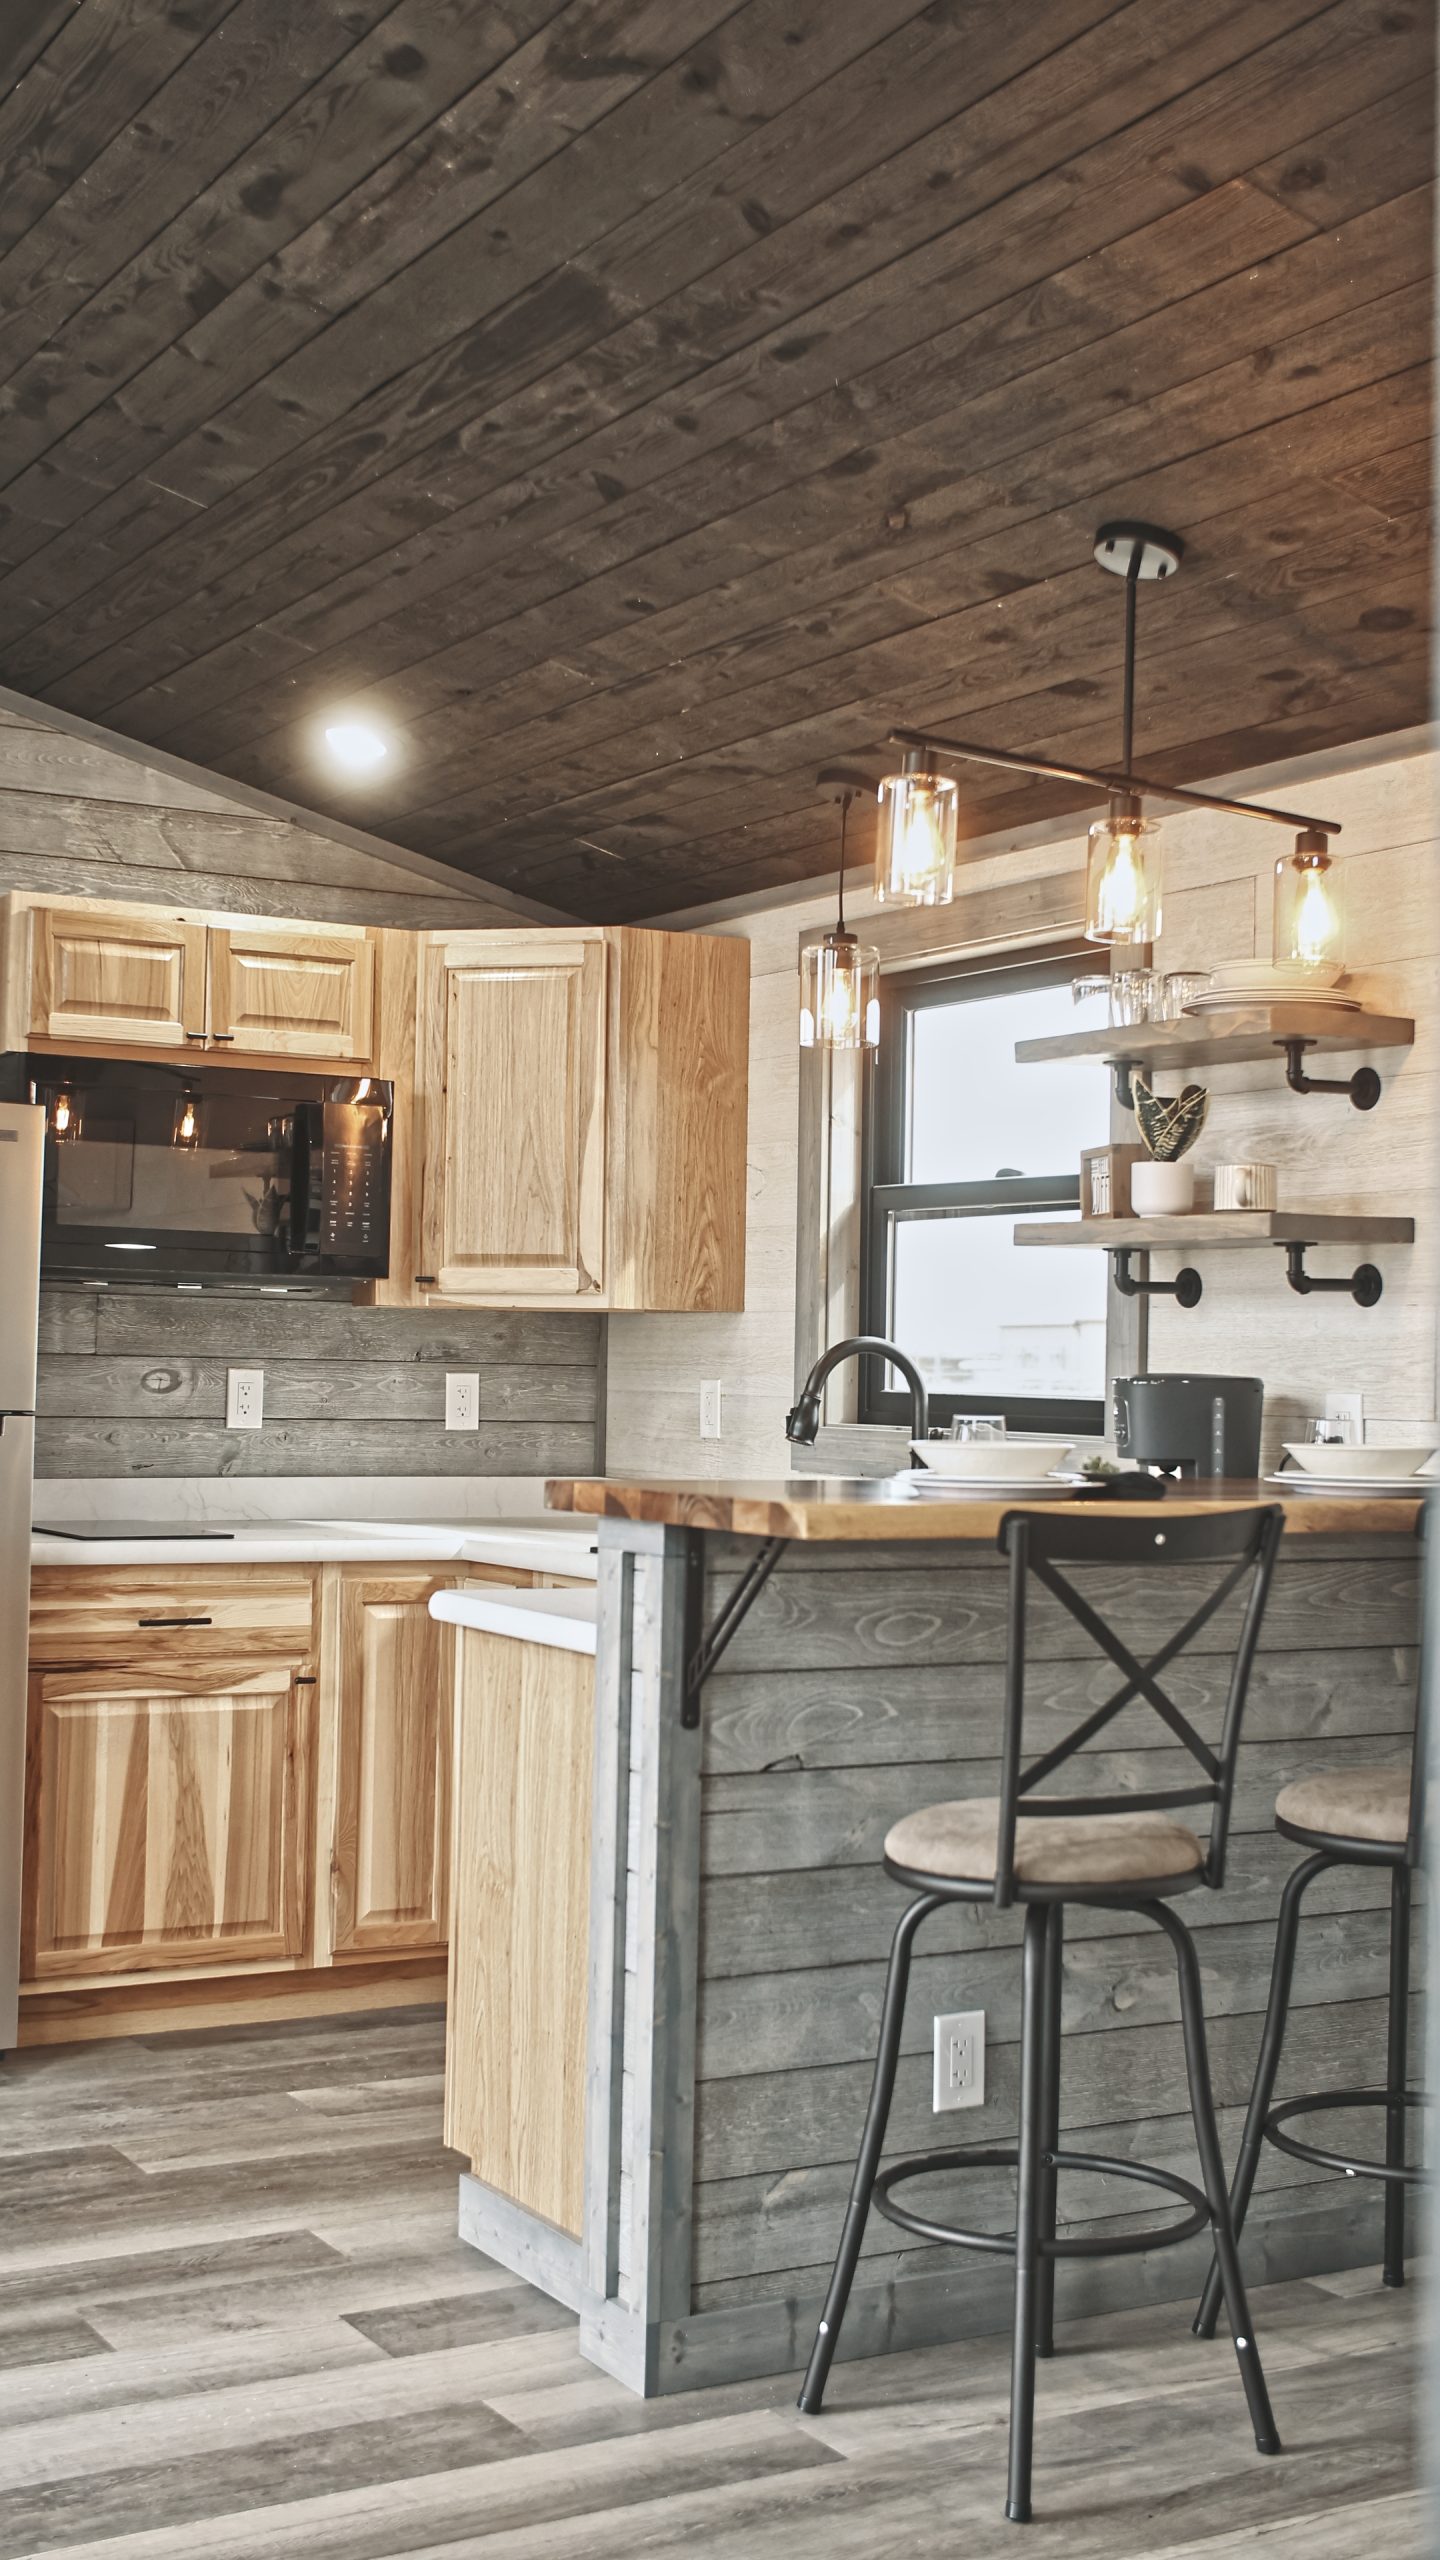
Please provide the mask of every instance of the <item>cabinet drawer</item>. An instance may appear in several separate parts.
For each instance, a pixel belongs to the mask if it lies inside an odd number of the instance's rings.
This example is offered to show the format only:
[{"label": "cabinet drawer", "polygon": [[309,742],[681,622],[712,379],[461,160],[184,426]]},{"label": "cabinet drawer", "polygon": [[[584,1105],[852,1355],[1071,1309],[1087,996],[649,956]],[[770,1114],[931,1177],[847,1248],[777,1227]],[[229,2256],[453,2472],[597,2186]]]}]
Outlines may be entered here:
[{"label": "cabinet drawer", "polygon": [[65,1665],[102,1667],[112,1672],[160,1676],[162,1666],[182,1657],[187,1666],[233,1659],[238,1649],[255,1660],[300,1662],[313,1651],[314,1583],[312,1574],[239,1566],[212,1573],[140,1568],[47,1568],[33,1575],[30,1610],[30,1659],[37,1668]]}]

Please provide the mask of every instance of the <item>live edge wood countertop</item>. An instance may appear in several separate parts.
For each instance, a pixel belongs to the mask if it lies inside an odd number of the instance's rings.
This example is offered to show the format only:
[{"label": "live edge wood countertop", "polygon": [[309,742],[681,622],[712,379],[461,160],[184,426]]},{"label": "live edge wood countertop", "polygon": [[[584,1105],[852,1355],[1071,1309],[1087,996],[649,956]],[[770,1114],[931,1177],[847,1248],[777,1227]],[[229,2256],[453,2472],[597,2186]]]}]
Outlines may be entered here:
[{"label": "live edge wood countertop", "polygon": [[[1037,1496],[958,1492],[948,1497],[914,1493],[894,1479],[646,1480],[552,1479],[546,1485],[546,1505],[558,1511],[749,1536],[819,1542],[958,1540],[993,1542],[1006,1512],[1038,1505]],[[1289,1535],[1414,1534],[1423,1506],[1424,1496],[1294,1492],[1252,1481],[1226,1480],[1169,1492],[1162,1503],[1112,1503],[1094,1506],[1122,1517],[1158,1517],[1249,1504],[1280,1504]]]}]

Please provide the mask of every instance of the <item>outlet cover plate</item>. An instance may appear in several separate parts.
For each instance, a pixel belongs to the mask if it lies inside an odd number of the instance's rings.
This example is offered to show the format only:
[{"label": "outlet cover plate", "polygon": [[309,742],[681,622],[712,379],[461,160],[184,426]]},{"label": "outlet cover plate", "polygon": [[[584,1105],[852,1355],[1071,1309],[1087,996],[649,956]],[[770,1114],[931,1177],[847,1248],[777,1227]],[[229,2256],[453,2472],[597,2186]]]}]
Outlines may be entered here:
[{"label": "outlet cover plate", "polygon": [[983,2106],[985,2097],[985,2012],[937,2014],[934,2021],[934,2055],[933,2110],[937,2112]]},{"label": "outlet cover plate", "polygon": [[480,1382],[478,1373],[447,1373],[445,1384],[445,1427],[447,1431],[474,1431],[480,1427]]},{"label": "outlet cover plate", "polygon": [[230,1429],[261,1429],[263,1422],[264,1370],[229,1368],[227,1374],[226,1427]]},{"label": "outlet cover plate", "polygon": [[700,1409],[699,1432],[702,1438],[719,1440],[722,1435],[721,1413],[723,1382],[719,1380],[706,1380],[700,1384]]}]

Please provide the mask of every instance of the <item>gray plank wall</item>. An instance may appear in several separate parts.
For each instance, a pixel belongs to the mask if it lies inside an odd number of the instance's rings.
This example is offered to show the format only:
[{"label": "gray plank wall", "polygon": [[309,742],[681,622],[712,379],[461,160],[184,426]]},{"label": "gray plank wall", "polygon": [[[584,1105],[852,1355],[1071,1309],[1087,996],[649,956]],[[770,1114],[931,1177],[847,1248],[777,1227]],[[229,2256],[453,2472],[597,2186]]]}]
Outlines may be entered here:
[{"label": "gray plank wall", "polygon": [[[799,2328],[813,2315],[835,2245],[870,2081],[885,1956],[905,1896],[879,1866],[885,1830],[907,1809],[996,1789],[1003,1649],[1003,1574],[988,1555],[942,1548],[791,1550],[706,1689],[694,2309],[786,2298]],[[1281,1558],[1242,1751],[1229,1880],[1223,1894],[1194,1893],[1180,1906],[1199,1936],[1226,2157],[1233,2157],[1255,2057],[1280,1885],[1299,1855],[1272,1834],[1276,1790],[1307,1769],[1405,1758],[1413,1712],[1418,1571],[1409,1542],[1324,1551],[1307,1540]],[[1063,2119],[1071,2147],[1129,2154],[1195,2176],[1172,1959],[1159,1931],[1077,1908],[1067,1918]],[[938,1914],[919,1938],[888,2157],[1015,2138],[1020,1928],[1013,1916],[974,1911]],[[1386,1879],[1350,1869],[1312,1891],[1282,2091],[1383,2079]],[[1271,2153],[1246,2237],[1246,2262],[1256,2276],[1379,2254],[1379,2189],[1314,2174]],[[1041,1749],[1114,1688],[1114,1675],[1047,1601],[1033,1609],[1030,1744]],[[873,2217],[859,2283],[946,2281],[970,2289],[976,2329],[1008,2319],[1008,2279],[997,2263],[915,2244]],[[931,2112],[932,2015],[983,2007],[989,2040],[986,2105],[968,2112]],[[1062,2301],[1187,2295],[1209,2261],[1197,2244],[1096,2270],[1061,2268]],[[1111,1728],[1092,1785],[1171,1784],[1194,1771],[1149,1711],[1132,1709]],[[1011,2180],[998,2172],[912,2190],[943,2217],[998,2231],[1012,2225]],[[1163,1605],[1110,1582],[1107,1614],[1145,1658],[1203,1588],[1176,1574]],[[1133,2227],[1141,2190],[1079,2175],[1061,2180],[1067,2218]],[[1213,1740],[1228,1662],[1207,1651],[1171,1676],[1181,1705]],[[708,1615],[749,1557],[745,1545],[716,1539]]]},{"label": "gray plank wall", "polygon": [[[596,1466],[602,1320],[594,1316],[520,1312],[435,1314],[272,1300],[54,1288],[42,1292],[36,1477],[531,1475],[591,1470]],[[263,1367],[265,1424],[258,1432],[225,1430],[226,1368]],[[446,1433],[443,1418],[446,1367],[479,1372],[481,1425],[477,1432]]]}]

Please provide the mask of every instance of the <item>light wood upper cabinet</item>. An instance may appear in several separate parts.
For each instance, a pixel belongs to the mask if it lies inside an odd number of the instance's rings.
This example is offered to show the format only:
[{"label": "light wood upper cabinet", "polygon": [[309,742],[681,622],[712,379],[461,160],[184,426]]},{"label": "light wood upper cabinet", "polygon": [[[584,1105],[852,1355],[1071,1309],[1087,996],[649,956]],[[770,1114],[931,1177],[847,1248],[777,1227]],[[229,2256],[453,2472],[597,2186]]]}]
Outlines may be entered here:
[{"label": "light wood upper cabinet", "polygon": [[209,931],[209,1031],[211,1041],[255,1054],[367,1063],[373,1053],[374,951],[370,940],[333,934],[248,928],[238,925]]},{"label": "light wood upper cabinet", "polygon": [[427,950],[422,994],[419,1075],[426,1113],[420,1216],[423,1264],[441,1294],[450,1297],[594,1297],[603,1289],[605,1236],[606,947],[600,937],[461,933]]},{"label": "light wood upper cabinet", "polygon": [[29,1768],[32,1803],[26,1880],[23,1967],[29,1979],[295,1957],[301,1952],[310,1899],[304,1727],[309,1695],[286,1666],[237,1663],[226,1673],[167,1678],[159,1647],[151,1675],[97,1671],[35,1672],[31,1680]]},{"label": "light wood upper cabinet", "polygon": [[418,1205],[409,1235],[398,1221],[387,1301],[439,1298],[489,1304],[577,1304],[611,1308],[714,1312],[743,1306],[749,950],[740,940],[601,927],[439,935],[422,942],[418,997],[414,1176]]},{"label": "light wood upper cabinet", "polygon": [[350,928],[296,925],[282,920],[219,919],[99,902],[77,909],[51,908],[19,892],[0,900],[0,1047],[95,1047],[120,1056],[162,1046],[224,1059],[282,1058],[338,1066],[386,1066],[376,1058],[377,951],[398,937]]},{"label": "light wood upper cabinet", "polygon": [[40,908],[35,916],[29,1019],[30,1036],[61,1041],[91,1041],[176,1047],[201,1038],[205,1029],[207,938],[205,927],[146,915],[141,909],[120,917],[95,911]]},{"label": "light wood upper cabinet", "polygon": [[333,1687],[334,1817],[331,1862],[333,1950],[338,1955],[441,1948],[446,1940],[453,1630],[428,1616],[428,1598],[447,1580],[429,1569],[370,1573],[346,1572],[340,1595],[337,1645],[327,1691]]}]

